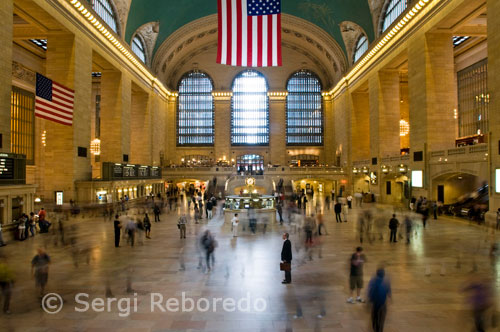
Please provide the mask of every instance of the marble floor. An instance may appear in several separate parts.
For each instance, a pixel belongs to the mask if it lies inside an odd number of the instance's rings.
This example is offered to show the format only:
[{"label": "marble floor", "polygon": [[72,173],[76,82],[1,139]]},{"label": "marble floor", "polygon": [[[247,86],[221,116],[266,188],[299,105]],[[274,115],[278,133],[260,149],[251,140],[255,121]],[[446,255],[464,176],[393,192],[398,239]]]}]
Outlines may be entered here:
[{"label": "marble floor", "polygon": [[[347,223],[336,223],[332,211],[326,210],[325,217],[328,235],[322,236],[309,257],[304,248],[302,234],[289,225],[270,225],[264,235],[261,225],[254,236],[241,226],[239,238],[233,238],[229,227],[220,215],[208,222],[205,218],[199,225],[189,224],[187,238],[180,239],[176,224],[178,216],[186,210],[184,206],[173,212],[163,212],[160,223],[152,223],[152,239],[144,239],[131,248],[123,238],[120,248],[114,248],[113,223],[100,217],[79,218],[65,222],[65,241],[75,243],[71,245],[54,244],[58,235],[40,234],[23,242],[11,242],[0,250],[0,255],[16,272],[16,281],[12,296],[10,315],[0,314],[0,331],[287,331],[341,331],[358,332],[371,331],[369,305],[345,303],[348,297],[349,259],[359,241],[356,219],[361,209],[356,207],[350,212]],[[367,261],[364,268],[364,281],[366,285],[379,265],[384,264],[392,286],[393,296],[388,308],[385,332],[444,332],[473,331],[473,321],[463,288],[473,278],[489,278],[497,290],[499,285],[495,267],[490,258],[489,249],[498,236],[490,230],[456,219],[442,217],[430,221],[426,229],[416,227],[410,246],[402,240],[395,244],[389,244],[386,223],[380,228],[383,240],[376,234],[372,243],[366,240],[363,244]],[[47,292],[60,294],[64,307],[57,314],[47,314],[41,307],[30,272],[30,262],[38,247],[45,247],[52,260]],[[200,257],[197,242],[204,229],[211,229],[217,240],[214,269],[209,272],[199,267]],[[283,231],[290,231],[294,257],[292,270],[293,284],[281,285],[282,276],[279,265]],[[187,302],[184,312],[173,312],[175,301],[182,301],[183,296],[197,302],[201,306],[191,311]],[[387,222],[392,209],[388,207],[380,207],[373,213]],[[231,310],[231,298],[241,303],[241,310],[225,311],[222,304],[226,299]],[[107,283],[116,301],[107,303],[106,293]],[[94,308],[81,313],[92,300],[97,301]],[[131,309],[127,316],[126,299],[130,299]],[[76,296],[80,293],[87,293],[89,298]],[[251,310],[247,312],[245,302],[250,304]],[[173,299],[167,309],[168,298]],[[163,305],[157,305],[161,296]]]}]

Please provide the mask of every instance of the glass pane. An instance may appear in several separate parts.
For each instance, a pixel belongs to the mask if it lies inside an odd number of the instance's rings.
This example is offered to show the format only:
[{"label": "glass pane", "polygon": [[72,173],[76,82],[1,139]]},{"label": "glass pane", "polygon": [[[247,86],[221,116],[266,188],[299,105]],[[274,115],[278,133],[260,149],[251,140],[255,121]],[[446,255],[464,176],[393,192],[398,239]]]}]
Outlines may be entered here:
[{"label": "glass pane", "polygon": [[287,86],[288,95],[287,102],[286,134],[287,145],[323,145],[323,117],[322,104],[321,85],[318,78],[314,73],[307,71],[301,71],[294,74],[289,80]]},{"label": "glass pane", "polygon": [[263,75],[253,70],[248,70],[238,75],[234,80],[233,87],[231,122],[231,139],[233,145],[251,144],[254,145],[265,145],[269,144],[269,118],[267,89],[267,82]]},{"label": "glass pane", "polygon": [[399,16],[406,10],[407,6],[408,0],[391,0],[386,10],[383,23],[382,32],[386,31]]},{"label": "glass pane", "polygon": [[177,145],[213,145],[214,141],[214,108],[212,92],[213,88],[212,82],[208,76],[201,72],[194,71],[184,75],[179,84],[178,108],[177,117]]}]

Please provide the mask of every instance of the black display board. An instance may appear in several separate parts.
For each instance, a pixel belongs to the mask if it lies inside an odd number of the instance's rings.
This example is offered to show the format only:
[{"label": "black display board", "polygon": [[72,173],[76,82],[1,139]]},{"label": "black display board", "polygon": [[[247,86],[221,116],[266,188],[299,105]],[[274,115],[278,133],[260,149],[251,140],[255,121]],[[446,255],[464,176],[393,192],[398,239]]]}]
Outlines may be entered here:
[{"label": "black display board", "polygon": [[26,160],[24,155],[0,153],[0,184],[26,184]]},{"label": "black display board", "polygon": [[107,162],[103,163],[102,170],[102,180],[109,180],[132,179],[150,179],[161,178],[161,168],[157,167],[146,166],[126,164],[111,163]]}]

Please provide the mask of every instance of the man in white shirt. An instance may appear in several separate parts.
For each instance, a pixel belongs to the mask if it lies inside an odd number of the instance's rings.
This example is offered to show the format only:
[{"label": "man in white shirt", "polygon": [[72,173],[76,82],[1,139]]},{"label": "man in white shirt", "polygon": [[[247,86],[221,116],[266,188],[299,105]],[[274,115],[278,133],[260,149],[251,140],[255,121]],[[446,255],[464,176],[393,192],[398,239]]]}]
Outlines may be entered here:
[{"label": "man in white shirt", "polygon": [[238,235],[238,227],[239,223],[238,214],[235,214],[231,221],[232,225],[233,237],[237,237]]}]

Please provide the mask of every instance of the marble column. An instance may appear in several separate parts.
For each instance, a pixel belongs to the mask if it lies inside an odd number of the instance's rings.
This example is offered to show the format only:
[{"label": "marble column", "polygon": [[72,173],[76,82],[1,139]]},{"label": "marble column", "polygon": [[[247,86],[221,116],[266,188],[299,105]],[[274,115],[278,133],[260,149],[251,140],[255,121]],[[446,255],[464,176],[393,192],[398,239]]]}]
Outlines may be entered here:
[{"label": "marble column", "polygon": [[0,19],[2,23],[2,27],[0,30],[0,54],[0,133],[1,137],[0,152],[10,152],[10,114],[11,110],[10,105],[11,101],[10,96],[11,96],[12,64],[13,14],[13,0],[2,0],[0,3]]},{"label": "marble column", "polygon": [[101,162],[112,162],[117,163],[124,162],[124,155],[129,155],[130,162],[131,120],[131,80],[126,74],[116,70],[106,70],[102,72],[101,83]]},{"label": "marble column", "polygon": [[[70,34],[50,34],[47,40],[46,76],[54,81],[74,90],[73,126],[67,126],[43,119],[46,132],[46,141],[43,166],[43,187],[38,189],[44,197],[45,202],[55,200],[54,191],[64,191],[64,202],[77,198],[73,181],[82,180],[89,180],[91,176],[90,141],[91,127],[92,65],[92,51],[81,38]],[[86,156],[78,156],[78,147],[86,149]]]}]

